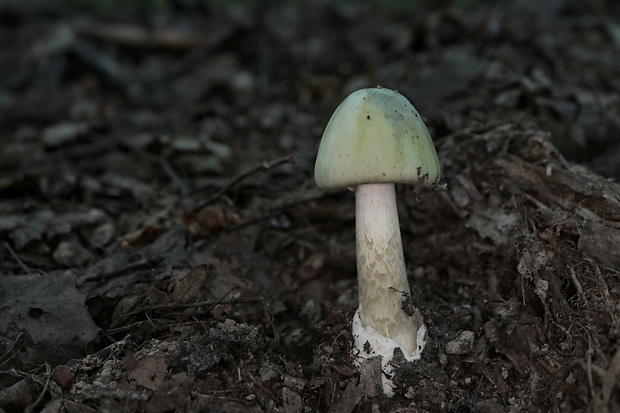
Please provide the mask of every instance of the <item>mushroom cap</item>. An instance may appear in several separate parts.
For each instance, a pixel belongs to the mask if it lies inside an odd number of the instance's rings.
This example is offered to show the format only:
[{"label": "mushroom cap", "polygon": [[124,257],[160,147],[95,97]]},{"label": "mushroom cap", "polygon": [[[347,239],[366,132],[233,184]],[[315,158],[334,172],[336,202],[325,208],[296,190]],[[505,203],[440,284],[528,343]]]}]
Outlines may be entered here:
[{"label": "mushroom cap", "polygon": [[438,183],[441,174],[439,161],[430,135],[420,115],[411,103],[402,95],[395,91],[383,88],[366,88],[352,93],[338,106],[325,129],[320,145],[315,165],[315,180],[318,187],[323,188],[349,187],[368,183],[407,183],[430,186]]}]

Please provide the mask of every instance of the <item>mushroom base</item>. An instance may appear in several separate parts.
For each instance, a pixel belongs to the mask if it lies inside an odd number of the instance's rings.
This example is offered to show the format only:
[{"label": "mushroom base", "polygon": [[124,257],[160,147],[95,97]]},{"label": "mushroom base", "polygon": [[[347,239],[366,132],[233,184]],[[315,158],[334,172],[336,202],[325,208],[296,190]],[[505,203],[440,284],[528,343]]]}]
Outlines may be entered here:
[{"label": "mushroom base", "polygon": [[382,371],[383,369],[382,381],[384,394],[391,398],[394,394],[394,384],[392,379],[393,367],[391,363],[394,356],[394,351],[399,347],[407,361],[414,361],[420,359],[423,350],[425,346],[426,327],[421,322],[417,331],[417,349],[413,354],[409,354],[402,349],[395,341],[381,334],[370,326],[363,326],[359,315],[359,309],[355,314],[353,319],[352,330],[356,352],[355,357],[355,363],[358,368],[365,359],[376,357],[381,357]]}]

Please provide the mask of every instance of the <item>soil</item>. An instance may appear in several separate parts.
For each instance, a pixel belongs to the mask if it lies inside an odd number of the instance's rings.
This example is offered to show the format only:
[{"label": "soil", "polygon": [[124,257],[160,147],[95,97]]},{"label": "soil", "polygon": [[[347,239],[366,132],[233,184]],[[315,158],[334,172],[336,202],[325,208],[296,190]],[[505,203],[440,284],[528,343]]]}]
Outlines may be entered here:
[{"label": "soil", "polygon": [[[0,412],[40,411],[53,412],[620,412],[620,246],[620,10],[616,2],[518,1],[476,6],[421,4],[414,12],[368,5],[318,2],[207,7],[204,2],[178,0],[157,11],[119,9],[107,15],[80,12],[52,2],[17,3],[0,9],[0,239]],[[416,363],[396,357],[394,398],[385,397],[378,386],[381,372],[371,364],[359,371],[353,364],[351,321],[357,306],[354,198],[349,190],[318,190],[313,181],[314,160],[323,129],[338,103],[356,89],[379,85],[400,91],[425,118],[442,163],[444,190],[419,192],[408,186],[397,186],[401,229],[413,303],[421,312],[428,330],[426,347]]]}]

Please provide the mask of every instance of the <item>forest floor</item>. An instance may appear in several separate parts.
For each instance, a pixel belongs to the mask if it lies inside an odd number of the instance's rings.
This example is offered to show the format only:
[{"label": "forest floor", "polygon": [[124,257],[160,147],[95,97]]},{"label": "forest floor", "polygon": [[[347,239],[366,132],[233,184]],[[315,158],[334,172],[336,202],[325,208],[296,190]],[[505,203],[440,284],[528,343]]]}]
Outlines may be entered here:
[{"label": "forest floor", "polygon": [[[620,184],[620,13],[618,7],[602,2],[512,2],[467,10],[447,7],[413,14],[380,8],[310,2],[292,6],[202,8],[202,2],[178,1],[167,12],[99,17],[49,5],[3,7],[0,15],[0,412],[399,412],[620,412]],[[357,306],[354,197],[349,190],[318,190],[313,179],[314,159],[324,127],[335,108],[352,90],[379,85],[397,90],[411,100],[426,121],[437,149],[447,190],[418,193],[403,185],[397,188],[404,251],[413,298],[428,328],[427,344],[420,360],[395,367],[396,394],[390,399],[353,366],[351,321]]]}]

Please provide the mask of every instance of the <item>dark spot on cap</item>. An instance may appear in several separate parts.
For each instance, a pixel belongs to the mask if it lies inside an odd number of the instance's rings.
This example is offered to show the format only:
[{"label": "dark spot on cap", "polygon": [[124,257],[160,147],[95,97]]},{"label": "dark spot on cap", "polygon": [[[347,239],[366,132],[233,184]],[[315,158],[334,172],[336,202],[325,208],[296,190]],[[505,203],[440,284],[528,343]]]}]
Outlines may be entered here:
[{"label": "dark spot on cap", "polygon": [[370,115],[367,115],[367,119],[370,120]]}]

